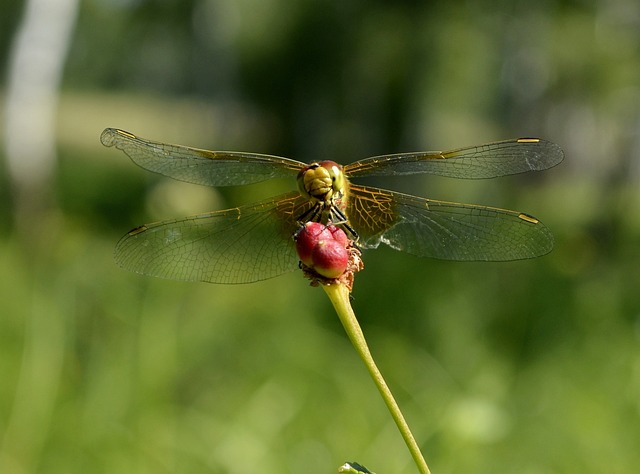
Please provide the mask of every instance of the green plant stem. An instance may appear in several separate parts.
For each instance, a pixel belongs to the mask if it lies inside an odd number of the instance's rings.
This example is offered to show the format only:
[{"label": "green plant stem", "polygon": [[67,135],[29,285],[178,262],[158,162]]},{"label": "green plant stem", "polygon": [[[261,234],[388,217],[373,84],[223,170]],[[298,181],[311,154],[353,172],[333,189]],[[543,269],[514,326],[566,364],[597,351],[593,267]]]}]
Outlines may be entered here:
[{"label": "green plant stem", "polygon": [[414,437],[381,373],[377,367],[368,347],[363,333],[351,306],[349,299],[349,289],[343,284],[326,285],[321,285],[331,301],[353,345],[365,364],[392,416],[421,474],[431,474],[429,469]]}]

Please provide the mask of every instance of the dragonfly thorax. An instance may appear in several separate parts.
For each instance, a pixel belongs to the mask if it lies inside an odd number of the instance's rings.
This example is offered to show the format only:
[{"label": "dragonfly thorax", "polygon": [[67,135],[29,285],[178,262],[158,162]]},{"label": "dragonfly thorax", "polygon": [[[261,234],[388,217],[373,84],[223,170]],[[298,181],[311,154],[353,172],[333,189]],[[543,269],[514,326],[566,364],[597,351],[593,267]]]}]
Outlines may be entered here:
[{"label": "dragonfly thorax", "polygon": [[333,161],[323,161],[308,165],[300,171],[297,178],[299,190],[302,195],[314,201],[319,202],[329,206],[337,199],[341,198],[345,191],[345,178],[341,166]]}]

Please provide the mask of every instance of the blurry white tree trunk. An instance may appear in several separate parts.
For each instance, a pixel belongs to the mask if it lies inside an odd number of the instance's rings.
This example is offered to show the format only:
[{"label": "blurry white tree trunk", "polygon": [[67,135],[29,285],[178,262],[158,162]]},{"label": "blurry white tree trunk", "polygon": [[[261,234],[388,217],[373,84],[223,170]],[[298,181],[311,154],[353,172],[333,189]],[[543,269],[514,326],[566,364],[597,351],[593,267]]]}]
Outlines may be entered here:
[{"label": "blurry white tree trunk", "polygon": [[17,225],[21,223],[30,213],[49,206],[51,197],[51,183],[56,164],[56,116],[59,87],[77,16],[78,0],[26,0],[22,19],[15,36],[9,58],[5,118],[5,141],[8,170],[13,189]]},{"label": "blurry white tree trunk", "polygon": [[[10,61],[5,114],[5,135],[6,153],[16,209],[15,224],[25,237],[44,239],[50,238],[40,225],[41,218],[51,204],[51,182],[56,162],[56,114],[58,90],[77,12],[78,0],[26,0],[24,15],[13,42]],[[50,429],[64,359],[66,314],[61,308],[51,308],[39,287],[43,282],[34,281],[31,307],[25,309],[24,349],[12,407],[0,432],[0,473],[25,474],[48,469],[41,464],[41,454]]]}]

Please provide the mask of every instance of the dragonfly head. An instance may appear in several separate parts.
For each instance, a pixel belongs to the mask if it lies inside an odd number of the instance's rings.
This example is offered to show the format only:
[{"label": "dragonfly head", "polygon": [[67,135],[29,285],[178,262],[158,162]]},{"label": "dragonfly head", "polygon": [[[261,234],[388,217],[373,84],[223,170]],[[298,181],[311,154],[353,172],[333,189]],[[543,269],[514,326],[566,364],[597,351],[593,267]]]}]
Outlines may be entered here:
[{"label": "dragonfly head", "polygon": [[341,166],[333,161],[322,161],[305,166],[299,173],[297,179],[299,190],[303,196],[323,203],[330,204],[334,198],[338,198],[344,193],[346,182]]}]

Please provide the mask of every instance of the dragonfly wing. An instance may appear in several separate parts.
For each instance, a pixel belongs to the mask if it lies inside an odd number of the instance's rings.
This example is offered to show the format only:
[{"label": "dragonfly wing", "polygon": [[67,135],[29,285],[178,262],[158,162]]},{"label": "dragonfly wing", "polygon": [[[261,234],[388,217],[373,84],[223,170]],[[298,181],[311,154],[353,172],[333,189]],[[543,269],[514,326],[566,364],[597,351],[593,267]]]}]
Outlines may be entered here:
[{"label": "dragonfly wing", "polygon": [[347,208],[348,219],[360,237],[359,245],[364,248],[376,248],[381,243],[417,256],[460,261],[503,261],[533,258],[550,252],[553,246],[553,237],[549,230],[538,220],[524,213],[491,207],[432,200],[376,188],[351,185]]},{"label": "dragonfly wing", "polygon": [[473,179],[495,177],[547,169],[559,164],[564,159],[564,153],[558,145],[545,140],[529,138],[508,140],[448,151],[406,153],[377,156],[358,161],[343,168],[347,177],[402,175],[424,173],[449,177]]},{"label": "dragonfly wing", "polygon": [[211,151],[176,145],[167,144],[144,139],[122,130],[106,128],[101,135],[102,144],[109,147],[113,146],[123,151],[138,165],[146,169],[172,178],[197,184],[213,186],[244,185],[274,178],[295,176],[305,164],[297,161],[275,156],[239,152]]},{"label": "dragonfly wing", "polygon": [[115,258],[118,264],[128,270],[147,275],[174,280],[220,283],[249,283],[274,277],[297,268],[298,261],[292,235],[297,230],[296,217],[307,210],[310,204],[295,191],[281,196],[250,205],[179,219],[144,225],[131,231],[120,240],[116,247]]}]

